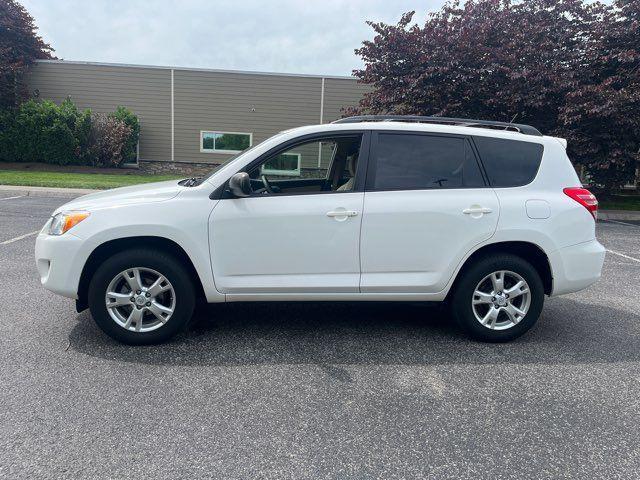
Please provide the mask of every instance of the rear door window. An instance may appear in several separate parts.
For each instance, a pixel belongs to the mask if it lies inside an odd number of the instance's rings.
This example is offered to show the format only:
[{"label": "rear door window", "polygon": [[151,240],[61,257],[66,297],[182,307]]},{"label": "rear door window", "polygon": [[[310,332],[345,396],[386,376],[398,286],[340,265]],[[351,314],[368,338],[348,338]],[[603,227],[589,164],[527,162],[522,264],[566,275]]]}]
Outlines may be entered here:
[{"label": "rear door window", "polygon": [[532,182],[536,175],[541,162],[543,151],[543,146],[537,143],[476,136],[473,138],[488,177],[491,186],[498,187],[514,187],[526,185]]},{"label": "rear door window", "polygon": [[375,190],[405,190],[483,187],[484,183],[479,167],[469,141],[463,137],[414,134],[380,133],[378,137],[375,158],[374,178],[371,187]]}]

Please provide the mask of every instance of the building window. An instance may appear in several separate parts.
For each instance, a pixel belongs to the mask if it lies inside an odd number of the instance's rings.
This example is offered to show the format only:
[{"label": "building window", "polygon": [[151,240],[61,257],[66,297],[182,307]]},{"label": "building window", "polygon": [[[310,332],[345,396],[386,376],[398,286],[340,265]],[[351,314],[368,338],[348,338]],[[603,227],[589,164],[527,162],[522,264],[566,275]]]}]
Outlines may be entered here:
[{"label": "building window", "polygon": [[286,152],[278,155],[269,160],[262,165],[262,174],[268,174],[286,176],[300,176],[301,170],[301,153]]},{"label": "building window", "polygon": [[230,153],[228,154],[238,153],[252,146],[252,133],[225,132],[201,131],[200,148],[200,152],[211,153]]}]

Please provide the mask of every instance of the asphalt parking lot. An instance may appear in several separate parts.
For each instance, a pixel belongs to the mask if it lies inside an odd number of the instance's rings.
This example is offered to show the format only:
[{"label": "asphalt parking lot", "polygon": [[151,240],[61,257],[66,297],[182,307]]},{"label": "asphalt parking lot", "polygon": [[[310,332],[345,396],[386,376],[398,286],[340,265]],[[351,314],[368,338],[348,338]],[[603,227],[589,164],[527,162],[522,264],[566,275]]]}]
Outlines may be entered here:
[{"label": "asphalt parking lot", "polygon": [[640,467],[640,225],[606,222],[598,223],[598,238],[609,249],[601,282],[583,292],[547,301],[540,323],[522,339],[506,345],[479,344],[463,337],[440,309],[417,304],[339,303],[227,304],[201,309],[195,326],[168,345],[135,348],[118,345],[99,331],[87,312],[76,314],[73,301],[56,296],[41,288],[33,259],[34,236],[54,208],[68,200],[57,198],[0,196],[0,478],[14,478],[289,478],[639,478]]}]

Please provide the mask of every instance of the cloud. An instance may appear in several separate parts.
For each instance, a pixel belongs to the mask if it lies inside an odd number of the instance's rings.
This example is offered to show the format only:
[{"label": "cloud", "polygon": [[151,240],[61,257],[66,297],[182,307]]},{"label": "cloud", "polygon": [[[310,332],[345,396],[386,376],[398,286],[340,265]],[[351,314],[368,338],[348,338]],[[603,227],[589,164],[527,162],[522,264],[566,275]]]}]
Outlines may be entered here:
[{"label": "cloud", "polygon": [[361,66],[360,59],[353,53],[363,40],[372,38],[373,32],[364,22],[368,20],[396,23],[404,11],[417,10],[415,20],[422,23],[428,12],[440,7],[445,0],[274,0],[190,0],[178,2],[163,0],[151,1],[145,0],[20,0],[35,19],[43,38],[55,48],[57,57],[72,60],[281,72],[344,75]]}]

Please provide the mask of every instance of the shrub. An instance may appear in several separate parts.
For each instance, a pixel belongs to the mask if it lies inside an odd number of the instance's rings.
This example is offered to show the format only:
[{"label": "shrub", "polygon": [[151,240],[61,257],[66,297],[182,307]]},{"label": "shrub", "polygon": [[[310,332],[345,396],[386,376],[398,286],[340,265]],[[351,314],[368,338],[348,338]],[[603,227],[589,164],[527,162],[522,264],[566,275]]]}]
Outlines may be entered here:
[{"label": "shrub", "polygon": [[13,156],[13,144],[12,137],[14,130],[15,115],[11,111],[5,110],[0,110],[0,160],[10,161]]},{"label": "shrub", "polygon": [[66,101],[59,106],[51,101],[38,101],[30,100],[20,106],[6,134],[7,151],[10,156],[7,160],[26,162],[43,162],[63,165],[74,162],[77,157],[78,141],[75,135],[76,126],[77,110],[71,101]]},{"label": "shrub", "polygon": [[41,162],[61,165],[72,164],[81,164],[116,167],[127,161],[135,161],[140,126],[137,117],[129,110],[121,106],[111,114],[92,114],[91,110],[79,111],[69,98],[59,105],[49,100],[40,101],[30,100],[24,103],[16,110],[8,110],[0,111],[0,160],[22,162]]},{"label": "shrub", "polygon": [[85,111],[80,112],[76,120],[75,134],[78,141],[77,157],[80,164],[89,164],[90,162],[88,149],[90,133],[92,124],[92,113],[90,109],[83,110]]},{"label": "shrub", "polygon": [[116,118],[112,115],[98,114],[93,114],[91,121],[91,127],[88,139],[88,158],[92,165],[102,167],[117,167],[121,165],[125,159],[125,154],[127,150],[128,142],[131,136],[131,128],[122,121]]},{"label": "shrub", "polygon": [[137,147],[139,139],[140,127],[138,117],[130,110],[123,106],[118,106],[115,111],[111,116],[123,122],[130,128],[131,132],[125,144],[123,155],[124,157],[124,162],[129,162],[134,163],[137,159]]}]

